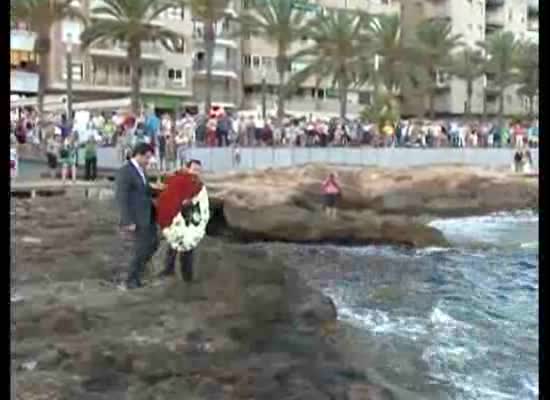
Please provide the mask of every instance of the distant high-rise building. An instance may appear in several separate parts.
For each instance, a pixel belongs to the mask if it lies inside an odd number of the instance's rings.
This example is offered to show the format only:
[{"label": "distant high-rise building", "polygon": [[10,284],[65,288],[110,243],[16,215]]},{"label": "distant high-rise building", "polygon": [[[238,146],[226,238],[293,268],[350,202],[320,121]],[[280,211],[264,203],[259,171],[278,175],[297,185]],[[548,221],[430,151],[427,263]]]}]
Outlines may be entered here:
[{"label": "distant high-rise building", "polygon": [[[538,41],[538,2],[525,0],[403,0],[402,5],[402,21],[406,37],[410,37],[415,34],[415,27],[422,21],[428,19],[444,19],[451,23],[453,33],[462,35],[464,43],[474,48],[479,41],[483,41],[491,34],[500,31],[510,31],[519,39],[529,39]],[[435,102],[436,113],[443,116],[456,115],[464,114],[466,99],[466,83],[454,77],[446,77],[446,81],[441,86]],[[472,112],[479,115],[483,113],[484,102],[483,97],[485,92],[486,98],[485,108],[489,115],[497,113],[498,107],[498,100],[496,92],[491,90],[491,77],[487,76],[477,80],[474,85],[474,93],[472,101]],[[517,88],[513,86],[505,91],[505,114],[515,115],[524,113],[528,107],[525,100],[517,95]],[[417,101],[406,101],[407,106],[405,112],[416,115],[422,110],[423,104]]]}]

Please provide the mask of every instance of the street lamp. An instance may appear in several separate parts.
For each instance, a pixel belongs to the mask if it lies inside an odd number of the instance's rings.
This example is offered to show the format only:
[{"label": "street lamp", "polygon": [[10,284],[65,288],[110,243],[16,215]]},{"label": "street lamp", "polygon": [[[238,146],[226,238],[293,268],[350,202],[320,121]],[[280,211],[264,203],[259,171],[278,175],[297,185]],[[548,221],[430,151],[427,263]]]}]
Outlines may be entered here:
[{"label": "street lamp", "polygon": [[262,105],[261,103],[262,109],[262,118],[264,122],[266,121],[267,117],[266,112],[267,114],[267,102],[266,93],[267,85],[266,80],[267,72],[265,66],[262,66],[261,72],[262,82],[262,101],[261,99]]},{"label": "street lamp", "polygon": [[73,113],[72,106],[72,80],[73,76],[72,71],[72,34],[68,32],[66,39],[66,61],[67,89],[67,122],[72,126],[72,111]]}]

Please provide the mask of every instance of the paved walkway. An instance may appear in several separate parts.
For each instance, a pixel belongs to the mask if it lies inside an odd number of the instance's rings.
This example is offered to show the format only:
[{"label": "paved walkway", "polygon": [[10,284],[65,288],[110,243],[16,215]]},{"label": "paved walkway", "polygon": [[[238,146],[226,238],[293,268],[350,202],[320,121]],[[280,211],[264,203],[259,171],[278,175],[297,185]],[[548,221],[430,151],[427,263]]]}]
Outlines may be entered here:
[{"label": "paved walkway", "polygon": [[112,182],[106,180],[93,182],[83,181],[76,181],[75,183],[68,181],[65,183],[59,180],[48,179],[50,180],[30,180],[18,181],[16,180],[12,181],[10,187],[11,193],[16,193],[34,191],[65,190],[63,189],[103,189],[112,188],[113,184]]}]

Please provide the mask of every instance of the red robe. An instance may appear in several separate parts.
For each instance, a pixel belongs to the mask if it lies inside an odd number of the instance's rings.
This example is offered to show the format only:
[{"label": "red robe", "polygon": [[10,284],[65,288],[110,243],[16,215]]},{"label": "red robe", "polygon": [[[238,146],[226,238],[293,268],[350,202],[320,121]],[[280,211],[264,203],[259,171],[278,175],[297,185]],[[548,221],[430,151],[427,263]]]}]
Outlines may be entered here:
[{"label": "red robe", "polygon": [[166,187],[159,196],[157,202],[157,222],[161,230],[171,225],[173,220],[181,210],[182,204],[185,200],[190,200],[198,194],[202,189],[203,185],[198,176],[184,172],[179,172],[167,178],[165,182]]}]

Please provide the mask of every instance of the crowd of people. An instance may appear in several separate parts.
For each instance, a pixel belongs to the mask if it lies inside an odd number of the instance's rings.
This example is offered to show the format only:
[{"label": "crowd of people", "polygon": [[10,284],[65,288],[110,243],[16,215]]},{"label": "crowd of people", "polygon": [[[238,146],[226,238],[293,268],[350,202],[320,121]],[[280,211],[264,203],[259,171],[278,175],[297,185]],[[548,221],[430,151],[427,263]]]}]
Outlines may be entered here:
[{"label": "crowd of people", "polygon": [[264,119],[254,114],[231,113],[216,107],[208,115],[184,113],[177,115],[166,113],[159,116],[151,108],[138,116],[122,112],[77,112],[70,122],[64,114],[51,114],[39,124],[37,113],[32,110],[24,111],[19,118],[12,118],[12,132],[19,143],[31,143],[42,148],[45,152],[52,175],[61,165],[62,179],[75,178],[80,149],[85,148],[83,164],[86,168],[86,179],[94,180],[97,175],[97,146],[115,146],[120,162],[127,160],[132,148],[141,143],[150,144],[155,151],[154,162],[160,170],[167,171],[184,165],[189,158],[188,149],[195,147],[252,147],[275,146],[328,147],[356,146],[437,148],[444,147],[466,148],[517,147],[538,147],[538,122],[508,121],[501,128],[496,122],[464,121],[450,119],[435,121],[412,119],[395,122],[387,121],[380,124],[367,121],[313,118],[309,117],[296,118],[286,117],[280,125],[274,118]]}]

